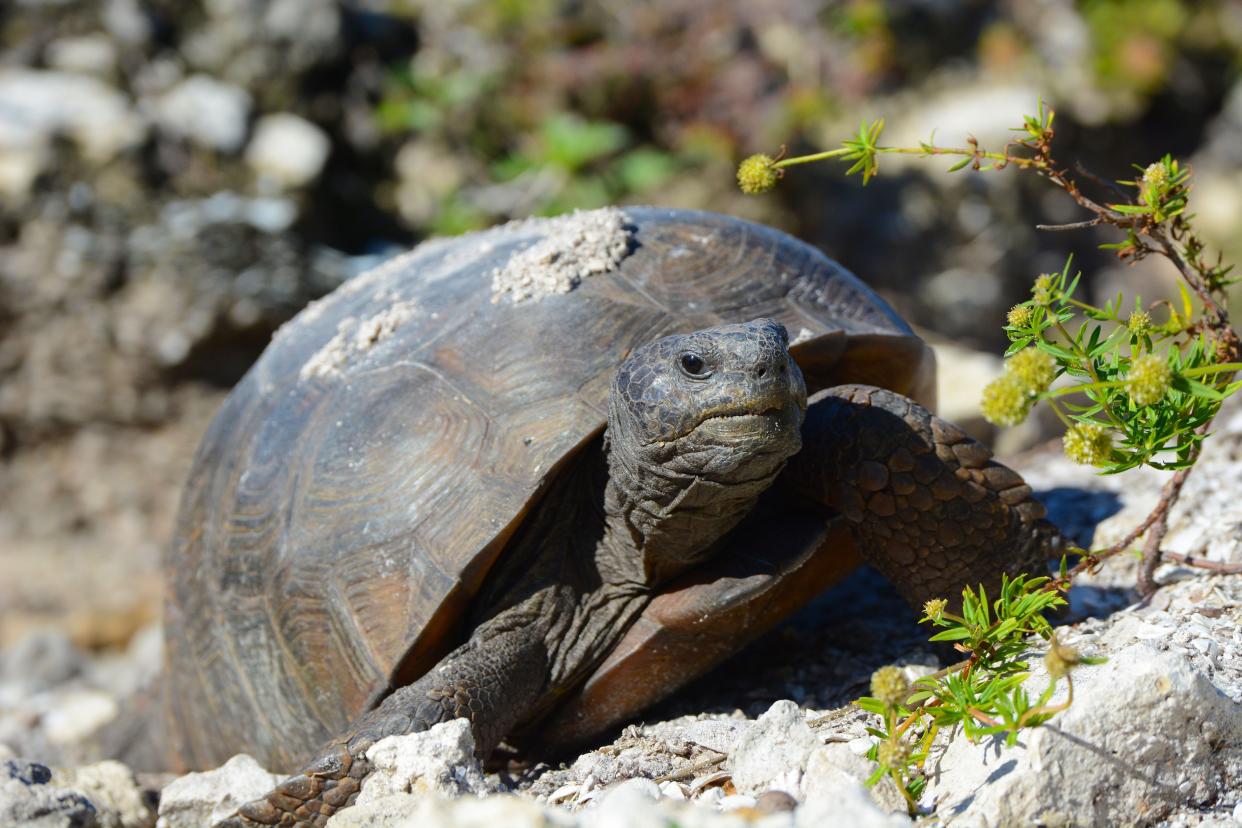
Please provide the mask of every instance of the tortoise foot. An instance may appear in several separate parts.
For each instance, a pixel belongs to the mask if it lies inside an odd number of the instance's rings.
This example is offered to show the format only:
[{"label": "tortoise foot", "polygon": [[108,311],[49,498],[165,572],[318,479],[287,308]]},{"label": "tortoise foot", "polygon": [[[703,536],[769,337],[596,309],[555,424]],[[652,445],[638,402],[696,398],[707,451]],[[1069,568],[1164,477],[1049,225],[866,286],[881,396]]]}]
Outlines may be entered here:
[{"label": "tortoise foot", "polygon": [[1018,474],[995,460],[987,448],[910,399],[886,390],[858,384],[834,387],[812,399],[804,432],[805,450],[790,462],[791,474],[808,495],[829,505],[849,521],[863,557],[888,577],[915,608],[930,598],[947,598],[952,604],[963,587],[983,583],[991,593],[1003,573],[1044,575],[1048,559],[1059,554],[1061,541],[1057,530],[1044,519],[1044,509]]},{"label": "tortoise foot", "polygon": [[283,828],[322,828],[331,816],[341,809],[353,804],[361,788],[362,781],[373,769],[364,754],[371,741],[360,744],[334,744],[320,757],[261,798],[245,804],[232,816],[216,824],[215,828],[254,828],[258,826],[279,826]]}]

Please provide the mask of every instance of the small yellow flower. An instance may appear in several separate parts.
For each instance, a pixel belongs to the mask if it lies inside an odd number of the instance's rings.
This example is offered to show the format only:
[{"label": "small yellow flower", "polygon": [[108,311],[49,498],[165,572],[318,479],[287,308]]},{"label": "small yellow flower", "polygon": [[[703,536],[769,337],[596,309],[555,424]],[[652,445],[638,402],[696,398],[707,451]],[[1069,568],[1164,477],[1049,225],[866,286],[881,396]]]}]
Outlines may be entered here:
[{"label": "small yellow flower", "polygon": [[774,188],[782,173],[774,167],[774,159],[766,154],[754,154],[742,161],[738,168],[737,178],[740,189],[746,194],[761,194]]},{"label": "small yellow flower", "polygon": [[1079,464],[1099,466],[1105,463],[1112,454],[1112,437],[1105,427],[1091,423],[1075,423],[1067,429],[1063,437],[1063,445],[1065,453],[1070,459]]},{"label": "small yellow flower", "polygon": [[1049,274],[1042,274],[1035,280],[1032,291],[1035,302],[1040,305],[1047,305],[1051,303],[1052,299],[1052,295],[1053,277]]},{"label": "small yellow flower", "polygon": [[1051,639],[1049,649],[1045,655],[1044,662],[1050,676],[1054,679],[1059,679],[1064,677],[1076,666],[1082,663],[1082,657],[1076,649],[1060,643],[1055,636]]},{"label": "small yellow flower", "polygon": [[1126,324],[1129,331],[1132,335],[1141,337],[1150,332],[1152,327],[1152,319],[1149,313],[1145,311],[1135,311],[1129,317]]},{"label": "small yellow flower", "polygon": [[947,599],[931,599],[924,603],[923,609],[924,615],[929,619],[933,621],[937,621],[941,619],[947,606]]},{"label": "small yellow flower", "polygon": [[1028,347],[1017,353],[1006,361],[1005,368],[1011,374],[1021,380],[1028,392],[1036,394],[1046,390],[1055,378],[1056,368],[1055,359],[1049,354],[1034,347]]},{"label": "small yellow flower", "polygon": [[1154,162],[1145,169],[1142,181],[1141,192],[1143,201],[1150,206],[1156,206],[1160,201],[1168,182],[1168,174],[1164,164],[1160,162]]},{"label": "small yellow flower", "polygon": [[985,387],[980,405],[983,416],[990,422],[996,425],[1007,426],[1017,425],[1025,419],[1033,402],[1034,398],[1027,385],[1021,378],[1007,371]]},{"label": "small yellow flower", "polygon": [[911,693],[911,685],[904,672],[901,668],[890,665],[878,669],[871,676],[871,695],[889,706],[894,707],[904,703]]},{"label": "small yellow flower", "polygon": [[1130,397],[1138,406],[1151,405],[1163,399],[1169,389],[1172,377],[1172,371],[1165,357],[1155,354],[1146,354],[1133,361],[1126,379]]},{"label": "small yellow flower", "polygon": [[1161,186],[1168,182],[1168,175],[1165,166],[1162,162],[1153,162],[1145,169],[1143,177],[1143,183],[1152,186]]},{"label": "small yellow flower", "polygon": [[912,752],[909,744],[903,740],[899,739],[895,741],[885,741],[878,744],[877,759],[881,764],[891,768],[904,768],[909,762]]},{"label": "small yellow flower", "polygon": [[1030,323],[1032,314],[1029,306],[1025,304],[1020,304],[1012,307],[1007,314],[1007,322],[1009,326],[1021,328],[1026,326]]}]

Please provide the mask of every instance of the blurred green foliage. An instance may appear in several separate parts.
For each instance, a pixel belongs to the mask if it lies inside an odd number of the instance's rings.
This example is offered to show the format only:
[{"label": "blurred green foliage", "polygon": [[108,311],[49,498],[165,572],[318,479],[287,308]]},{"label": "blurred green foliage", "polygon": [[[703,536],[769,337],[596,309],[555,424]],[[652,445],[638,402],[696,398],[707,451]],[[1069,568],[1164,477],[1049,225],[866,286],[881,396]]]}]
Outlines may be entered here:
[{"label": "blurred green foliage", "polygon": [[[782,206],[746,204],[715,182],[729,180],[736,159],[757,149],[812,143],[874,107],[876,97],[924,84],[947,65],[986,74],[1019,71],[1044,88],[1057,88],[1051,77],[1064,69],[1048,59],[1042,18],[1021,0],[990,3],[909,4],[870,0],[850,0],[824,5],[786,0],[759,9],[741,3],[709,4],[678,0],[656,5],[530,0],[394,0],[389,11],[406,15],[418,31],[418,50],[389,67],[376,103],[376,121],[387,139],[434,144],[459,168],[460,187],[438,194],[435,209],[405,216],[414,230],[443,233],[470,229],[510,217],[638,201],[712,208],[775,221]],[[1226,0],[1083,0],[1073,5],[1088,41],[1080,54],[1082,82],[1093,94],[1115,95],[1123,121],[1141,118],[1146,100],[1167,88],[1180,60],[1204,58],[1242,66],[1242,20]]]}]

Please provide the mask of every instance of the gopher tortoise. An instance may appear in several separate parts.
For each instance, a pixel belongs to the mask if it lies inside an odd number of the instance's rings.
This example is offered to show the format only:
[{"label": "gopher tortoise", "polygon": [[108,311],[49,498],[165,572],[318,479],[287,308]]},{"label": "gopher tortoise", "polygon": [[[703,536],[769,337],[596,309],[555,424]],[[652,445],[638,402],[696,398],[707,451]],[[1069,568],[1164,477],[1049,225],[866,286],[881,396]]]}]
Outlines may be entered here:
[{"label": "gopher tortoise", "polygon": [[301,769],[266,797],[243,806],[228,825],[319,826],[354,799],[371,766],[365,750],[384,736],[421,730],[460,716],[469,719],[481,755],[505,742],[549,751],[588,740],[708,670],[863,562],[876,566],[913,605],[1010,572],[1043,569],[1057,536],[1018,475],[993,461],[986,449],[931,413],[935,366],[930,350],[888,306],[851,274],[804,243],[756,224],[709,213],[627,207],[535,220],[428,244],[346,284],[283,327],[216,416],[194,461],[167,566],[165,719],[179,764],[208,767],[244,750],[276,769]]}]

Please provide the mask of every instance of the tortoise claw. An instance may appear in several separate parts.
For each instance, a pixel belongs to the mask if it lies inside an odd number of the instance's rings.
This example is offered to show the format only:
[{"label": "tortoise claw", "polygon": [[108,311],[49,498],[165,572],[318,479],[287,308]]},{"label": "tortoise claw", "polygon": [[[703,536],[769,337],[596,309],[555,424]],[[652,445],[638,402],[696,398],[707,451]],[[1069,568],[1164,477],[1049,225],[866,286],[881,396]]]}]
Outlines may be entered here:
[{"label": "tortoise claw", "polygon": [[258,826],[278,826],[282,828],[322,828],[337,811],[352,804],[360,791],[362,780],[372,769],[364,754],[370,742],[351,749],[342,744],[335,745],[295,775],[285,780],[263,797],[242,805],[234,815],[216,824],[213,828],[254,828]]}]

